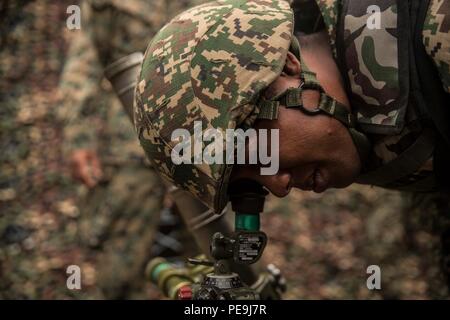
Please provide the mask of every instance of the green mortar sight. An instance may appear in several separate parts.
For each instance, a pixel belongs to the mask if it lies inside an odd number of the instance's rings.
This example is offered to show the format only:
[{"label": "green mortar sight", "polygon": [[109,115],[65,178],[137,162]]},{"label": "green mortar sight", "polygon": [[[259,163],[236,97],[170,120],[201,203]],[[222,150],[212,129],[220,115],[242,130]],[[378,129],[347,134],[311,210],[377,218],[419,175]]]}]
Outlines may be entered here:
[{"label": "green mortar sight", "polygon": [[255,289],[248,286],[242,282],[240,276],[231,270],[230,263],[233,262],[237,264],[253,264],[259,260],[267,243],[267,237],[264,232],[260,232],[260,214],[263,210],[265,198],[268,193],[262,186],[251,180],[240,180],[230,185],[229,191],[229,195],[233,210],[235,213],[235,230],[229,237],[219,232],[215,233],[212,238],[210,250],[214,261],[204,261],[193,259],[188,260],[190,263],[196,265],[207,265],[215,267],[213,272],[206,275],[202,282],[191,286],[192,292],[192,299],[197,300],[249,300],[260,299],[260,295]]}]

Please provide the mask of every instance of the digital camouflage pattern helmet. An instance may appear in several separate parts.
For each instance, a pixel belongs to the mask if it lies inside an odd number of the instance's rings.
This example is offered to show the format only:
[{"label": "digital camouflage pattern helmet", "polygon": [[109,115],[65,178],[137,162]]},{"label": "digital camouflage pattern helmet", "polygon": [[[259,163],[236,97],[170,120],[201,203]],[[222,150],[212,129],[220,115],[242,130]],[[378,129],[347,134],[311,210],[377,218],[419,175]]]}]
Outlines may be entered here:
[{"label": "digital camouflage pattern helmet", "polygon": [[[361,158],[365,158],[370,147],[367,138],[354,128],[356,122],[348,108],[326,94],[318,82],[315,74],[309,70],[301,57],[299,43],[293,35],[293,13],[287,1],[265,0],[220,0],[193,8],[178,16],[162,29],[152,41],[147,49],[135,93],[135,123],[141,144],[152,162],[168,180],[189,191],[216,212],[220,212],[227,204],[227,190],[232,164],[174,164],[171,158],[171,150],[181,141],[171,141],[172,133],[177,129],[185,129],[190,133],[191,145],[199,142],[193,140],[196,131],[194,121],[201,121],[203,133],[209,129],[220,130],[224,138],[226,129],[249,128],[257,118],[266,119],[277,119],[279,105],[289,108],[296,108],[309,115],[326,114],[336,119],[347,127]],[[297,88],[289,88],[283,93],[267,101],[261,93],[282,73],[288,51],[292,51],[301,63],[301,85]],[[317,90],[320,94],[317,110],[308,110],[303,107],[302,90]],[[215,148],[210,148],[201,140],[203,155],[205,150],[210,155]],[[226,139],[221,144],[228,147]]]},{"label": "digital camouflage pattern helmet", "polygon": [[[288,2],[272,0],[217,0],[188,10],[174,18],[154,37],[146,51],[135,94],[135,123],[141,144],[150,159],[163,176],[173,183],[189,191],[208,206],[219,213],[227,203],[227,188],[232,166],[225,164],[185,164],[175,165],[171,158],[171,151],[178,142],[170,140],[174,129],[186,129],[194,136],[194,121],[201,121],[203,131],[213,128],[223,131],[246,125],[250,126],[256,118],[259,111],[257,105],[261,91],[277,78],[282,71],[291,42],[293,31],[293,15]],[[202,151],[206,146],[203,141]]]}]

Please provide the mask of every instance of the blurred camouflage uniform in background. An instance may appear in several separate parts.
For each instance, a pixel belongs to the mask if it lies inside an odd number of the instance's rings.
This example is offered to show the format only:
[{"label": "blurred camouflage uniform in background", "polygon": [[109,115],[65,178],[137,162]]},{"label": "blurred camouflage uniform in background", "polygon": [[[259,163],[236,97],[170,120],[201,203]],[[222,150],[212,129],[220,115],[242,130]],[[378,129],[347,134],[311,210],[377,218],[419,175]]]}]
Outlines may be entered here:
[{"label": "blurred camouflage uniform in background", "polygon": [[[52,107],[56,102],[56,91],[67,48],[64,36],[66,11],[69,1],[5,1],[1,3],[0,17],[1,25],[0,64],[0,203],[0,298],[36,298],[71,297],[78,293],[67,290],[66,285],[65,267],[82,254],[76,243],[76,217],[78,213],[73,200],[70,179],[66,174],[61,157],[61,126],[55,121],[56,116]],[[81,263],[88,271],[86,275],[88,284],[90,266],[88,258]]]},{"label": "blurred camouflage uniform in background", "polygon": [[[1,130],[2,162],[0,193],[1,211],[0,293],[6,298],[30,298],[75,297],[108,298],[131,297],[133,292],[138,292],[138,297],[145,298],[143,270],[151,251],[152,241],[163,205],[163,188],[156,175],[144,164],[132,126],[103,76],[104,66],[133,51],[144,51],[153,34],[171,17],[191,3],[187,1],[169,3],[159,1],[88,1],[82,5],[82,30],[70,30],[66,28],[67,8],[71,3],[32,2],[2,3],[2,68],[2,104]],[[83,185],[75,186],[67,171],[72,151],[87,148],[100,156],[103,174],[90,188]],[[83,291],[71,291],[66,288],[65,268],[72,263],[81,266]]]},{"label": "blurred camouflage uniform in background", "polygon": [[[151,250],[163,204],[164,189],[162,181],[146,162],[145,157],[139,147],[132,124],[120,102],[113,94],[109,84],[103,76],[104,68],[120,58],[137,51],[144,52],[149,41],[162,25],[181,10],[192,4],[196,1],[146,1],[142,0],[126,1],[111,0],[103,1],[88,1],[82,3],[82,28],[73,35],[61,82],[61,92],[64,100],[58,111],[66,123],[64,131],[65,151],[66,158],[78,150],[88,150],[99,156],[103,174],[99,181],[89,188],[83,188],[84,198],[81,202],[79,227],[82,244],[101,248],[102,252],[96,265],[99,286],[108,298],[128,297],[127,290],[133,289],[133,286],[142,287],[144,267],[151,255]],[[179,252],[183,246],[173,239]]]}]

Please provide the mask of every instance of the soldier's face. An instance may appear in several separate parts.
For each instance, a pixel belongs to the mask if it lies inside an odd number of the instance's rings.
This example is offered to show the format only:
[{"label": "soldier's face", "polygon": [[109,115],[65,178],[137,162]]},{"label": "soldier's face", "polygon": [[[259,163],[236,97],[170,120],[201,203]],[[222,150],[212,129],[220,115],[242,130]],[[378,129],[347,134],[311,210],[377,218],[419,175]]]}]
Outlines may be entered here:
[{"label": "soldier's face", "polygon": [[[255,125],[255,129],[279,129],[279,172],[274,175],[260,175],[260,165],[235,165],[231,179],[249,178],[257,181],[263,185],[275,195],[281,197],[286,196],[292,188],[299,188],[303,190],[312,190],[318,193],[322,192],[329,188],[342,188],[351,184],[360,172],[360,160],[356,148],[346,127],[336,120],[326,115],[309,116],[297,109],[291,109],[280,107],[278,120],[258,120]],[[287,61],[287,67],[281,75],[265,92],[268,97],[278,94],[290,87],[298,87],[300,80],[300,69],[295,60]],[[344,103],[348,102],[342,96],[343,88],[337,88],[339,80],[325,79],[323,78],[333,76],[325,70],[326,76],[314,66],[319,80],[329,94],[335,97],[341,95],[339,99]],[[303,99],[306,108],[315,108],[318,103],[318,93],[314,91],[305,91]],[[297,59],[292,56],[288,56],[288,59]],[[328,91],[337,91],[332,94]],[[342,93],[336,93],[339,89]],[[327,83],[325,88],[323,82]]]},{"label": "soldier's face", "polygon": [[279,129],[279,172],[274,175],[260,175],[260,165],[235,165],[232,175],[232,180],[243,178],[249,178],[257,181],[263,185],[275,195],[281,197],[286,196],[292,188],[299,188],[303,190],[312,190],[319,193],[329,188],[343,188],[352,183],[360,171],[360,162],[356,149],[346,128],[338,121],[325,115],[309,116],[305,115],[299,110],[281,107],[278,119],[273,121],[263,120],[259,121],[256,126],[257,129]]}]

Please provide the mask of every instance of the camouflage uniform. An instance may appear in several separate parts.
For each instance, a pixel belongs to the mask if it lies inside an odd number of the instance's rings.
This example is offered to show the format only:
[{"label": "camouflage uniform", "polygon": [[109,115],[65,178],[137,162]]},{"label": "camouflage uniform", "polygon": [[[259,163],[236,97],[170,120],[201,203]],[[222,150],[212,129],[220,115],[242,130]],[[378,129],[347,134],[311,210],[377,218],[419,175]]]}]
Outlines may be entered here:
[{"label": "camouflage uniform", "polygon": [[[67,48],[64,36],[66,9],[71,1],[3,1],[0,16],[2,23],[0,34],[1,38],[0,51],[0,194],[0,295],[1,299],[62,298],[86,296],[99,297],[98,291],[89,287],[91,266],[89,257],[77,246],[76,227],[77,209],[74,205],[73,191],[61,157],[61,124],[57,122],[55,109],[58,83]],[[67,290],[65,267],[70,264],[75,256],[83,256],[80,265],[86,269],[86,285],[83,293]]]},{"label": "camouflage uniform", "polygon": [[[450,74],[449,68],[450,62],[450,36],[448,30],[448,21],[450,13],[450,2],[446,0],[431,0],[423,29],[423,42],[427,51],[438,69],[444,90],[450,92],[449,82]],[[389,68],[398,68],[397,52],[386,53],[387,47],[383,46],[382,57],[376,50],[372,55],[376,56],[376,60],[388,66],[384,68],[380,65],[359,71],[361,75],[356,80],[350,76],[352,94],[374,105],[382,105],[395,98],[395,88],[398,88],[398,79],[394,78],[380,81],[384,85],[378,84],[382,89],[374,88],[372,84],[377,71],[385,77],[389,77],[392,72]],[[401,132],[389,135],[371,137],[374,141],[374,153],[369,168],[374,169],[391,161],[408,148],[423,131],[412,121],[416,115],[408,110],[407,119],[407,124]],[[333,51],[336,56],[336,39],[339,11],[343,2],[339,0],[316,0],[322,13],[331,41]],[[421,179],[431,174],[433,166],[431,157],[415,172],[397,183],[396,187],[408,184]],[[390,118],[375,117],[367,120],[372,123],[385,124],[396,119],[399,115],[393,111]],[[360,25],[366,25],[368,16],[365,11],[363,16],[355,15],[354,20],[360,19]],[[381,97],[385,101],[376,101],[364,92],[377,92],[376,96]],[[356,59],[364,60],[357,55],[362,49],[355,49],[350,54]],[[352,34],[358,30],[346,30],[347,34]],[[375,39],[381,43],[387,39]],[[382,10],[386,9],[393,10],[382,6]],[[366,88],[363,93],[360,88]],[[360,34],[362,39],[364,34]]]},{"label": "camouflage uniform", "polygon": [[[441,77],[444,90],[450,93],[450,57],[449,21],[448,23],[449,15],[450,5],[448,0],[431,0],[423,29],[423,40],[426,50],[434,61]],[[341,4],[341,0],[316,0],[325,22],[326,27],[331,39],[332,47],[335,52],[336,33],[336,29],[339,12]]]}]

